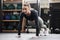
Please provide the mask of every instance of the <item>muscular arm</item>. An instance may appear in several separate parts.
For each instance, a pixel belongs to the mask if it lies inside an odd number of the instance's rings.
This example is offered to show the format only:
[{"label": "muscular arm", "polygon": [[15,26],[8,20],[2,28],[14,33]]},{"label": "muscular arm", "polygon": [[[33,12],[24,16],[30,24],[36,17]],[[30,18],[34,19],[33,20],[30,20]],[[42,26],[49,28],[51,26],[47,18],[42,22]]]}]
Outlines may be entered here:
[{"label": "muscular arm", "polygon": [[35,17],[34,15],[35,19],[34,17],[36,27],[38,27],[38,12],[34,12]]},{"label": "muscular arm", "polygon": [[18,28],[21,28],[22,24],[22,22],[24,15],[25,14],[21,13],[20,18],[19,25],[18,23]]},{"label": "muscular arm", "polygon": [[36,36],[39,36],[39,27],[38,16],[38,12],[34,12],[34,17],[36,28]]}]

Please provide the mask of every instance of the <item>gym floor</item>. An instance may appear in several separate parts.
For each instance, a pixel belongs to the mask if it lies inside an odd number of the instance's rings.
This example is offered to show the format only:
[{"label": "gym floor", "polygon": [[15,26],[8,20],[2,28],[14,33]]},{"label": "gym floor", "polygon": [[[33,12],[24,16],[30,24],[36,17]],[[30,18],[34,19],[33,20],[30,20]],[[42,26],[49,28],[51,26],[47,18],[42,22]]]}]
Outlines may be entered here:
[{"label": "gym floor", "polygon": [[35,36],[35,33],[31,33],[27,34],[28,33],[23,33],[21,34],[21,38],[19,38],[17,37],[17,33],[0,33],[0,40],[60,40],[60,34],[50,34],[47,36],[39,36],[39,38],[31,38]]}]

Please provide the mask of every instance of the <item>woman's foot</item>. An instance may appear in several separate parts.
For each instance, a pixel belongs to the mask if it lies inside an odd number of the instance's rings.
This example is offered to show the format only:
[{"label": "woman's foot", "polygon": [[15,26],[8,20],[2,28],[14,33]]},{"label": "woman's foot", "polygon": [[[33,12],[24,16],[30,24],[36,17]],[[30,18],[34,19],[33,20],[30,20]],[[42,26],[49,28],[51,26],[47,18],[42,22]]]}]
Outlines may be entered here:
[{"label": "woman's foot", "polygon": [[48,29],[44,31],[44,36],[50,35],[49,34],[49,29],[47,28]]}]

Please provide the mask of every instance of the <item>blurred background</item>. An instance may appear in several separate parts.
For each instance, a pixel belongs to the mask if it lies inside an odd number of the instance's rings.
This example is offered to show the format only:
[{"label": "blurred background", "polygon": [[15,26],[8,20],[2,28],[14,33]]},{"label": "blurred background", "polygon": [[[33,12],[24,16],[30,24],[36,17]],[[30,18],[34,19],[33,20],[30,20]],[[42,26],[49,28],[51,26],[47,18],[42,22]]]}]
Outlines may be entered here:
[{"label": "blurred background", "polygon": [[[50,33],[60,33],[60,0],[0,0],[0,33],[16,33],[17,31],[18,25],[20,18],[21,9],[22,9],[24,1],[25,2],[29,2],[32,8],[33,8],[39,12],[38,15],[39,16],[43,19],[44,23],[47,27],[48,28],[50,29]],[[29,26],[29,32],[35,32],[35,27],[31,26]],[[27,28],[27,27],[26,26],[26,28]],[[25,30],[24,31],[25,33]],[[31,31],[32,30],[34,31]]]}]

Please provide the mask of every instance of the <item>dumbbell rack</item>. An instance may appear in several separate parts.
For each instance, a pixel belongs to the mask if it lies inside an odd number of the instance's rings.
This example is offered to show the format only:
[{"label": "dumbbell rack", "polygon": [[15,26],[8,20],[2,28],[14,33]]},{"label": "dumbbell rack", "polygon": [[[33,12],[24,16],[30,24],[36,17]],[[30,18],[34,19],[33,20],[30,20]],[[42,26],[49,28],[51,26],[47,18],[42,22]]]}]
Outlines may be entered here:
[{"label": "dumbbell rack", "polygon": [[[3,9],[3,4],[15,4],[22,3],[23,4],[23,0],[1,0],[1,2],[2,14],[5,14],[7,12],[19,12],[20,14],[21,10],[22,9],[12,9],[10,10],[11,9],[6,10],[8,9]],[[10,23],[13,22],[18,22],[19,24],[19,20],[2,20],[2,23],[4,24],[6,22]],[[16,29],[12,30],[6,30],[2,29],[2,32],[17,32],[17,30]],[[21,6],[23,7],[23,5]],[[3,26],[3,25],[2,25],[2,26]]]}]

